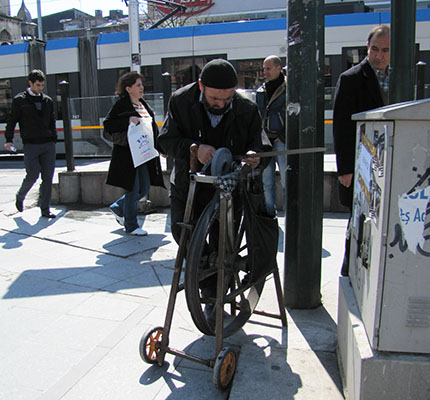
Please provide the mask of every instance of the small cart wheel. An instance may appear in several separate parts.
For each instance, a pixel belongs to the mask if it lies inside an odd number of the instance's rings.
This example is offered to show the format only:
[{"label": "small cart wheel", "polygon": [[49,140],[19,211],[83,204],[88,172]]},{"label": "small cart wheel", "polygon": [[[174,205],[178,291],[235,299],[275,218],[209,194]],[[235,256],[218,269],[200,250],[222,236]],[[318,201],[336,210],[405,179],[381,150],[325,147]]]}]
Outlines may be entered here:
[{"label": "small cart wheel", "polygon": [[158,355],[160,351],[160,344],[162,339],[163,331],[163,327],[154,327],[156,328],[151,328],[146,331],[142,337],[139,344],[139,352],[142,360],[149,364],[153,364],[157,363]]},{"label": "small cart wheel", "polygon": [[213,382],[216,388],[220,390],[224,390],[228,388],[232,381],[236,370],[237,358],[236,352],[232,348],[228,347],[224,347],[220,352],[217,357],[215,361],[213,378]]}]

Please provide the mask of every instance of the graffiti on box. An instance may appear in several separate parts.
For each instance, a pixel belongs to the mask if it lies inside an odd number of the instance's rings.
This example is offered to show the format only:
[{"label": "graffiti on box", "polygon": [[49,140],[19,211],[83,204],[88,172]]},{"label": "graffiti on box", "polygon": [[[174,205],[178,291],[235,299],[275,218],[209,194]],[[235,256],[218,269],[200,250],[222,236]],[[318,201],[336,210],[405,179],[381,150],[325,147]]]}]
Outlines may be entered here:
[{"label": "graffiti on box", "polygon": [[430,243],[430,186],[422,187],[424,182],[430,178],[430,168],[428,168],[411,190],[399,196],[398,201],[399,216],[400,224],[395,224],[394,239],[390,244],[391,248],[398,244],[401,251],[403,252],[407,249],[415,254],[419,254],[430,257],[430,251],[426,248]]}]

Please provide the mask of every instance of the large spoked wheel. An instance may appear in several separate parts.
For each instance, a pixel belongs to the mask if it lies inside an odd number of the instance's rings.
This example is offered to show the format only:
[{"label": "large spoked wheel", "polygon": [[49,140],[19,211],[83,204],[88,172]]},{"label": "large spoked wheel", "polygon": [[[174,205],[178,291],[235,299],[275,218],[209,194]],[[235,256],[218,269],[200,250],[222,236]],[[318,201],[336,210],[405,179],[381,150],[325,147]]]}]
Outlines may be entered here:
[{"label": "large spoked wheel", "polygon": [[237,356],[234,350],[229,347],[224,347],[220,352],[217,357],[215,361],[213,378],[213,382],[216,388],[220,390],[226,390],[230,385],[233,379],[236,370],[237,360]]},{"label": "large spoked wheel", "polygon": [[[190,240],[184,279],[186,299],[189,311],[196,326],[202,333],[213,336],[215,335],[216,321],[216,297],[219,225],[219,200],[215,196],[202,213],[196,225]],[[223,324],[223,336],[227,337],[235,333],[248,321],[260,298],[264,284],[264,279],[260,280],[255,284],[248,282],[247,247],[243,242],[244,235],[243,216],[235,215],[241,221],[236,223],[231,218],[228,222],[232,232],[226,239],[225,271],[223,307],[224,311]]]},{"label": "large spoked wheel", "polygon": [[153,364],[157,363],[158,359],[158,355],[160,352],[160,344],[162,339],[163,331],[163,327],[157,327],[155,328],[151,328],[146,331],[142,337],[139,346],[139,352],[142,360],[149,364]]}]

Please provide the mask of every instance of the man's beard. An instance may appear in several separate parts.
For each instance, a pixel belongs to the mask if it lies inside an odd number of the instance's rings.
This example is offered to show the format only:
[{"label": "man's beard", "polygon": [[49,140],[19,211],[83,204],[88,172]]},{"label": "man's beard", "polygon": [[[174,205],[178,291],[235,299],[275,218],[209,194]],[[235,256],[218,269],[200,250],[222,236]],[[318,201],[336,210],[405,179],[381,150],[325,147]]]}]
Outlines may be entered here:
[{"label": "man's beard", "polygon": [[221,115],[225,113],[228,109],[230,107],[230,103],[226,104],[223,108],[214,107],[209,104],[206,98],[204,93],[203,92],[202,101],[203,105],[207,112],[214,115]]}]

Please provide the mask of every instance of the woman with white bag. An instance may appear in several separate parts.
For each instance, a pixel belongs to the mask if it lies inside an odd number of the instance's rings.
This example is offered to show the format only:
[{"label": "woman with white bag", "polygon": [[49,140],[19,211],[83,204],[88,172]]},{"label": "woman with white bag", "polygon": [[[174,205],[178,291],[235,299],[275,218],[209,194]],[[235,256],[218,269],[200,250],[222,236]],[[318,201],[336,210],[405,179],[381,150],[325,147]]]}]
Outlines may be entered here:
[{"label": "woman with white bag", "polygon": [[115,94],[120,97],[109,112],[104,122],[104,137],[113,142],[113,150],[106,183],[110,185],[120,187],[126,190],[125,194],[112,204],[110,208],[118,222],[125,227],[125,232],[131,235],[144,236],[148,233],[140,227],[137,220],[138,201],[149,194],[150,185],[164,187],[159,155],[155,148],[158,131],[153,112],[146,102],[142,99],[143,93],[143,78],[138,72],[129,72],[120,77]]}]

